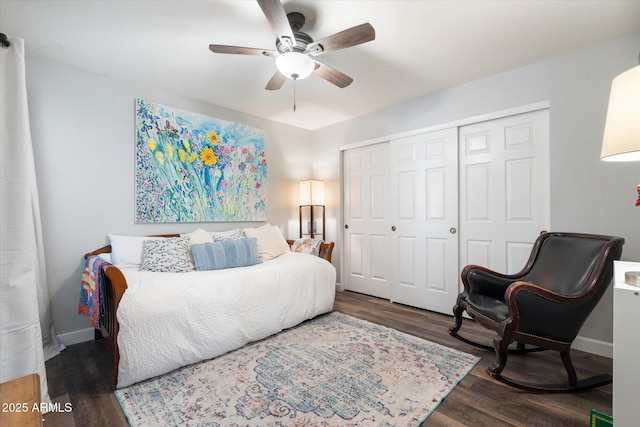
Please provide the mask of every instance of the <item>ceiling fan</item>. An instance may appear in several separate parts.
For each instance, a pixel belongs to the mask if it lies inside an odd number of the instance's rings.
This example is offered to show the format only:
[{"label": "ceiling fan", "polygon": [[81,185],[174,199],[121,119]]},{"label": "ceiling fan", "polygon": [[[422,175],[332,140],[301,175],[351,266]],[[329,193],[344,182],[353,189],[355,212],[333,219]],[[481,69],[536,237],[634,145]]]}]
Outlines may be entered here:
[{"label": "ceiling fan", "polygon": [[279,0],[257,0],[262,10],[277,36],[275,50],[234,46],[210,44],[209,49],[215,53],[251,55],[275,57],[276,65],[278,69],[266,86],[266,90],[277,90],[282,87],[287,78],[295,80],[304,79],[314,72],[331,83],[341,88],[348,86],[354,80],[340,71],[319,61],[315,58],[325,53],[350,47],[370,41],[375,39],[375,30],[368,22],[342,31],[316,41],[309,35],[301,31],[305,21],[304,15],[297,12],[287,14]]}]

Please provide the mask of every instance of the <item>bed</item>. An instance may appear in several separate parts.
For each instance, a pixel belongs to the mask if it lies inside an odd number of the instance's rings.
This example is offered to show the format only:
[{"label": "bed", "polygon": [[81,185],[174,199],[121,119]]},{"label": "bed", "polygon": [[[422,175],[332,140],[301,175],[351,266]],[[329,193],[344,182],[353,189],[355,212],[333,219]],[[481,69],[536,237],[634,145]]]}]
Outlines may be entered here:
[{"label": "bed", "polygon": [[[332,310],[335,297],[336,270],[330,262],[333,243],[319,242],[317,256],[288,250],[294,241],[285,241],[287,251],[271,259],[261,259],[260,264],[204,271],[172,272],[141,271],[139,267],[117,263],[111,258],[114,241],[112,236],[111,244],[85,254],[86,260],[100,258],[102,300],[96,337],[107,335],[113,354],[116,387],[121,388],[190,364],[216,357],[251,342],[265,338],[321,314]],[[177,233],[147,237],[150,239],[166,239],[179,238]]]}]

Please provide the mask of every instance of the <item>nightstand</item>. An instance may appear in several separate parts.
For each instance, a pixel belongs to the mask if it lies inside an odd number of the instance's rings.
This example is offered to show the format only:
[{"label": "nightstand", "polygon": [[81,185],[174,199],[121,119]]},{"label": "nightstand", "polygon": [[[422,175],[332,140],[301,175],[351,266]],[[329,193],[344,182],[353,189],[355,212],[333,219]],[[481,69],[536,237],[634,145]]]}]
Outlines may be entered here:
[{"label": "nightstand", "polygon": [[21,426],[43,426],[43,421],[42,414],[39,410],[41,399],[40,378],[38,374],[32,374],[0,384],[0,426],[6,427]]}]

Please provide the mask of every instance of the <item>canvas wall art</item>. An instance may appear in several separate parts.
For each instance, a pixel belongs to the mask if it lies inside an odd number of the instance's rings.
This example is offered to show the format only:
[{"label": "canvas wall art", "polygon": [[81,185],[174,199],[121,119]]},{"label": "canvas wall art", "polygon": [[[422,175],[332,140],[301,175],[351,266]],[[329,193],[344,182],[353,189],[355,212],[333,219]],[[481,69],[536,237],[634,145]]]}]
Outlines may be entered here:
[{"label": "canvas wall art", "polygon": [[267,168],[265,134],[262,130],[138,99],[136,103],[136,223],[254,221],[265,221],[267,217],[266,190]]}]

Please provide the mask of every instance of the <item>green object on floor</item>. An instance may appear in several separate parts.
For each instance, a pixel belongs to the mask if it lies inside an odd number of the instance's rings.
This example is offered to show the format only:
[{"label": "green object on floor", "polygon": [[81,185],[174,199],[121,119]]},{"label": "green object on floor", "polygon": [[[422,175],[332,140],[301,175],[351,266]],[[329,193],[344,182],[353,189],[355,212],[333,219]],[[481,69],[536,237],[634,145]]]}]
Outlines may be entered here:
[{"label": "green object on floor", "polygon": [[590,414],[590,427],[602,427],[613,426],[613,417],[602,412],[598,411],[594,409],[591,409]]}]

